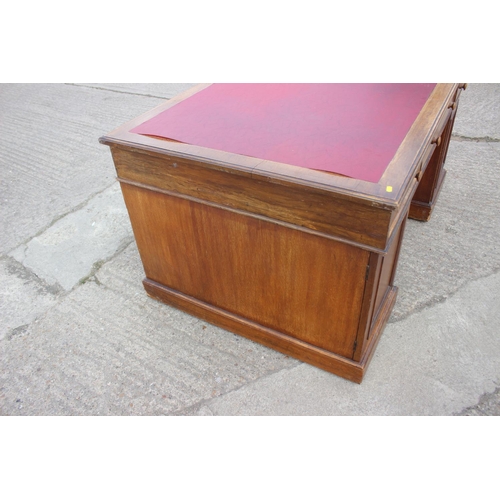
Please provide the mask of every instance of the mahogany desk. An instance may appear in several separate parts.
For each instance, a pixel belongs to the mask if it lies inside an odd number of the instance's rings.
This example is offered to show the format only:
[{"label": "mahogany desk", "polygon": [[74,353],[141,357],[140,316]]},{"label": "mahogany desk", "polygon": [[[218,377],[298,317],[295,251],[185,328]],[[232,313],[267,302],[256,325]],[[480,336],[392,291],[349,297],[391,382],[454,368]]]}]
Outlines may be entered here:
[{"label": "mahogany desk", "polygon": [[110,147],[146,276],[143,283],[148,295],[229,330],[345,378],[360,383],[396,300],[397,288],[393,285],[406,218],[429,219],[445,175],[443,168],[461,90],[466,84],[398,85],[325,85],[245,86],[199,85],[99,139]]}]

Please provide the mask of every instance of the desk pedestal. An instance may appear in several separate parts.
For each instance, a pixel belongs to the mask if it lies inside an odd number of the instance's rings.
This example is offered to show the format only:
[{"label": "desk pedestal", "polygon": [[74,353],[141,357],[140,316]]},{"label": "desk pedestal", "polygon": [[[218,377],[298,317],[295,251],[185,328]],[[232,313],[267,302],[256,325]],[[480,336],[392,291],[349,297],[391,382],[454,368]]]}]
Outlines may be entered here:
[{"label": "desk pedestal", "polygon": [[402,218],[386,253],[377,253],[318,233],[239,210],[229,210],[205,202],[121,179],[122,189],[146,275],[143,285],[150,296],[227,329],[355,382],[360,382],[395,302],[397,291],[393,284],[406,218]]},{"label": "desk pedestal", "polygon": [[440,138],[440,144],[436,149],[426,169],[417,189],[412,201],[409,213],[410,218],[422,221],[428,221],[437,201],[446,174],[446,170],[443,167],[445,162],[456,114],[457,106],[451,109],[450,117]]}]

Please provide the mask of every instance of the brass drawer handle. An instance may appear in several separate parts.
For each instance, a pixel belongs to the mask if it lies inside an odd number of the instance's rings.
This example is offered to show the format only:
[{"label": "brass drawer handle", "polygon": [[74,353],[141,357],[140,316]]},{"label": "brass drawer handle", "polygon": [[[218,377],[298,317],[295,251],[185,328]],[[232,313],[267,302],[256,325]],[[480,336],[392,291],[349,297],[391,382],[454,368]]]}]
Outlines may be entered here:
[{"label": "brass drawer handle", "polygon": [[468,84],[466,83],[464,83],[458,86],[460,87],[457,88],[461,89],[466,90],[466,89],[468,86]]},{"label": "brass drawer handle", "polygon": [[457,107],[457,103],[455,102],[454,102],[448,107],[450,108],[454,111],[455,111]]},{"label": "brass drawer handle", "polygon": [[436,144],[437,147],[439,147],[441,143],[441,136],[438,137],[438,138],[432,141],[432,144]]}]

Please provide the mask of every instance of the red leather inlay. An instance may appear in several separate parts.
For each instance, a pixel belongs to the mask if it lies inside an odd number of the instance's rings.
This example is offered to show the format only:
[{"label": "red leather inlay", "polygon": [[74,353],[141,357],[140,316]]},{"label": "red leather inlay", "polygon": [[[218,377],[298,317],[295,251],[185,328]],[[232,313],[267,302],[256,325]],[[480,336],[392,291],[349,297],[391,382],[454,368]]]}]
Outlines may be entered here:
[{"label": "red leather inlay", "polygon": [[378,182],[434,88],[436,84],[213,84],[131,130],[135,133],[161,137],[186,143],[307,168],[327,171],[371,182]]}]

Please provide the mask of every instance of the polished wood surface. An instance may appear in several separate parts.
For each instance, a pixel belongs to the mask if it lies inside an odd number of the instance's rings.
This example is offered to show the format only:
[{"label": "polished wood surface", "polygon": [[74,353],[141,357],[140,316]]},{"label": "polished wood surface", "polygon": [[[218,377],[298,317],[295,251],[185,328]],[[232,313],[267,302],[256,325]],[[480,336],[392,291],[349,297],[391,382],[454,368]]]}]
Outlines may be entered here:
[{"label": "polished wood surface", "polygon": [[208,321],[355,382],[361,382],[397,296],[394,280],[407,216],[426,221],[435,204],[444,176],[443,168],[462,86],[455,84],[438,84],[407,134],[379,182],[373,183],[289,165],[131,133],[132,128],[205,87],[200,86],[117,129],[99,140],[110,147],[146,275],[143,285],[150,296]]}]

